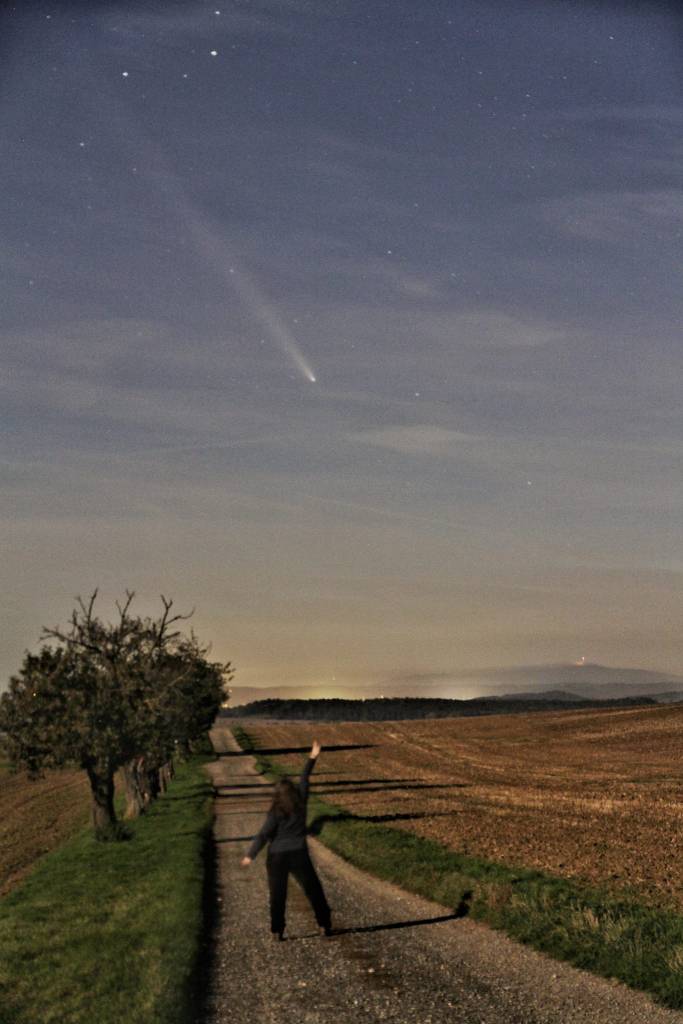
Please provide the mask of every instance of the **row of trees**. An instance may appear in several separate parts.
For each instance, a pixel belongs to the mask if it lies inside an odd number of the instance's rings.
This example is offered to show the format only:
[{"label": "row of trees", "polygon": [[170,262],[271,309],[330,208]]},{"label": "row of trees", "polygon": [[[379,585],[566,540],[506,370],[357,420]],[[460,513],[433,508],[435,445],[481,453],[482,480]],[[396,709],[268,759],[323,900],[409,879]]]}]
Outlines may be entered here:
[{"label": "row of trees", "polygon": [[116,773],[121,771],[126,793],[126,818],[139,815],[167,784],[173,772],[173,757],[188,754],[210,727],[228,693],[227,686],[233,676],[231,665],[208,660],[209,648],[200,644],[193,631],[187,636],[177,626],[192,615],[172,614],[173,601],[161,596],[163,611],[159,618],[142,617],[130,611],[134,593],[127,590],[125,603],[117,602],[118,620],[106,623],[94,614],[96,590],[87,604],[79,597],[67,628],[44,629],[40,640],[45,642],[37,654],[26,653],[18,674],[11,678],[8,691],[0,697],[0,728],[11,764],[36,776],[47,768],[76,766],[87,772],[92,796],[92,821],[98,836],[117,834],[114,790]]}]

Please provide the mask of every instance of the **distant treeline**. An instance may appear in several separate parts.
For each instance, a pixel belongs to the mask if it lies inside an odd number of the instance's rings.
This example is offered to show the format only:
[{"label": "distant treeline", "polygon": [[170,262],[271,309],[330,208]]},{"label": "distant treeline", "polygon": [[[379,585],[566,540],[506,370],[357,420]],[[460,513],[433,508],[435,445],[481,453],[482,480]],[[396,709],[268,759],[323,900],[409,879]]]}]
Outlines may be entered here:
[{"label": "distant treeline", "polygon": [[523,699],[477,698],[469,700],[400,697],[396,698],[373,698],[362,700],[338,699],[266,699],[222,710],[221,715],[225,717],[256,717],[282,719],[328,721],[377,721],[474,716],[590,708],[608,708],[631,707],[658,704],[654,699],[644,697],[603,700],[582,700],[570,701],[546,699]]}]

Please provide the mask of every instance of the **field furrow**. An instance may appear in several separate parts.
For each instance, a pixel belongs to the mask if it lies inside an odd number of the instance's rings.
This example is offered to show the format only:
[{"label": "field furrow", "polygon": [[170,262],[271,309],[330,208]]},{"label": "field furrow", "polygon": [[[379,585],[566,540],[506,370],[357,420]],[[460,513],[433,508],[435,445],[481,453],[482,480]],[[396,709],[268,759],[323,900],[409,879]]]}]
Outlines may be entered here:
[{"label": "field furrow", "polygon": [[[244,725],[262,748],[278,751],[307,747],[314,731],[326,748],[314,788],[324,797],[357,815],[373,817],[436,840],[453,850],[618,889],[632,889],[655,903],[683,907],[683,788],[678,771],[683,759],[683,708],[672,706],[642,709],[597,710],[379,723],[292,723],[245,720]],[[296,773],[300,768],[302,752],[277,755]]]}]

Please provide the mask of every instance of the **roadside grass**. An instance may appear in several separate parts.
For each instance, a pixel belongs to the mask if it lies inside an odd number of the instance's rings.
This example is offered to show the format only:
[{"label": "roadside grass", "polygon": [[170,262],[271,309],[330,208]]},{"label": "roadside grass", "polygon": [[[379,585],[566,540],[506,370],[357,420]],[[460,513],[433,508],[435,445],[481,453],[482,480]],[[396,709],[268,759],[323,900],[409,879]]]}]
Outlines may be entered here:
[{"label": "roadside grass", "polygon": [[[379,823],[373,823],[317,798],[313,792],[309,800],[309,828],[325,845],[357,867],[408,890],[484,922],[537,949],[593,973],[619,980],[634,988],[648,992],[666,1006],[683,1010],[683,915],[672,910],[646,906],[627,891],[622,897],[534,870],[513,867],[474,856],[456,853],[429,839]],[[274,778],[287,772],[274,758],[261,755],[251,735],[239,725],[232,730],[242,748],[253,753],[260,771]]]},{"label": "roadside grass", "polygon": [[205,866],[212,821],[212,786],[202,766],[211,758],[201,754],[180,765],[168,791],[139,819],[126,823],[131,839],[123,842],[97,842],[90,830],[83,830],[40,860],[23,883],[0,901],[0,1024],[185,1024],[194,1019],[192,1000],[204,927]]}]

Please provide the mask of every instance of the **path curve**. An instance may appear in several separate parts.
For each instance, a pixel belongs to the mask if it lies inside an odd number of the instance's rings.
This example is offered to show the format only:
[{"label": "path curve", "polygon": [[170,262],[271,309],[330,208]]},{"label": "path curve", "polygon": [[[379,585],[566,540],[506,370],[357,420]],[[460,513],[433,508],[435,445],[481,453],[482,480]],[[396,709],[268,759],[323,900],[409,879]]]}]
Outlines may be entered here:
[{"label": "path curve", "polygon": [[216,727],[210,737],[220,758],[209,767],[216,791],[215,837],[218,850],[218,909],[212,970],[204,1024],[338,1024],[346,1020],[411,1024],[605,1024],[683,1024],[683,1014],[657,1006],[648,996],[552,960],[470,919],[443,919],[450,911],[353,868],[314,840],[308,840],[340,933],[328,939],[319,937],[308,903],[296,884],[291,881],[287,912],[287,941],[277,944],[270,939],[264,850],[247,870],[238,864],[263,819],[269,796],[250,756],[242,753],[228,727]]}]

